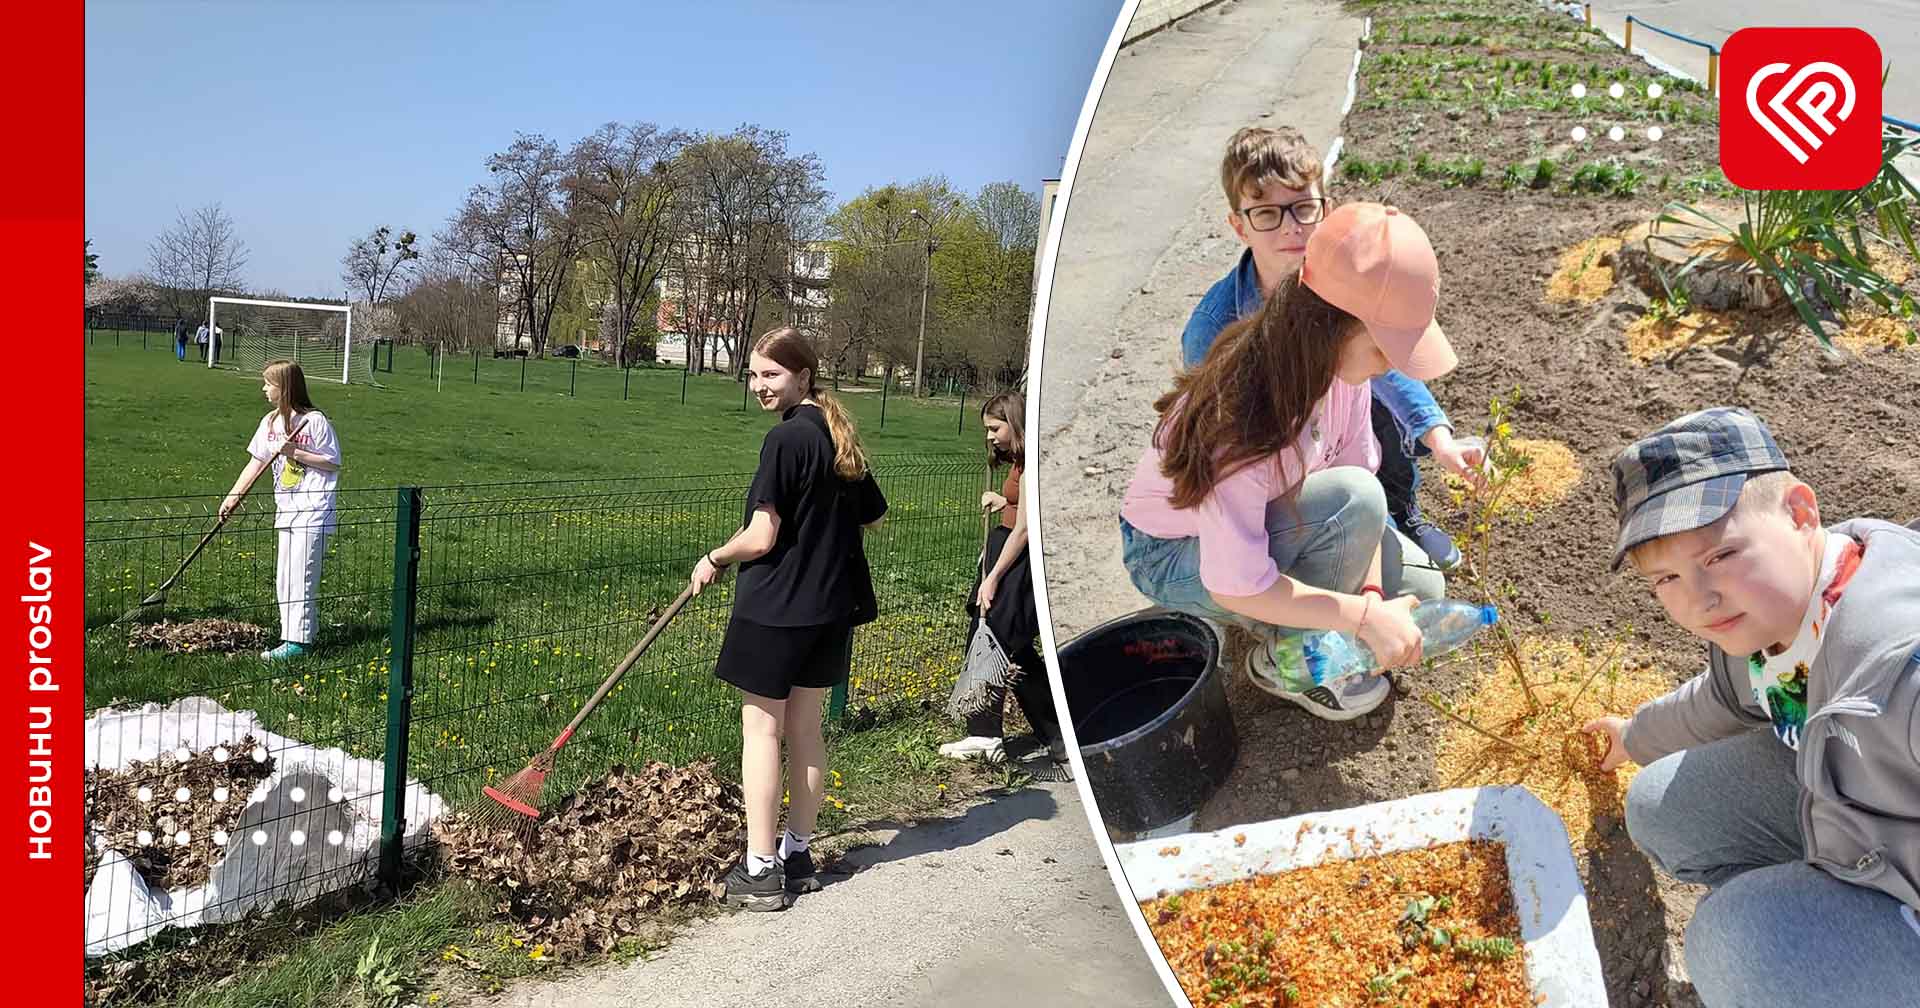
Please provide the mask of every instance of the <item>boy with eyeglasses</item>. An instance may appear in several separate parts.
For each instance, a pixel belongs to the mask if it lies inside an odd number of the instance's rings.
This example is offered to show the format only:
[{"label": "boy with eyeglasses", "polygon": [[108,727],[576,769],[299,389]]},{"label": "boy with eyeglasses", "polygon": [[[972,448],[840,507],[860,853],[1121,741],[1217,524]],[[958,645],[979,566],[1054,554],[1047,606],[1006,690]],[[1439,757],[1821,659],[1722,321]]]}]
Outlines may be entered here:
[{"label": "boy with eyeglasses", "polygon": [[[1221,165],[1221,180],[1229,205],[1227,222],[1246,249],[1236,267],[1207,291],[1195,308],[1181,336],[1182,367],[1196,368],[1223,329],[1235,320],[1252,315],[1281,279],[1299,272],[1309,237],[1328,209],[1321,154],[1294,128],[1246,127],[1232,135]],[[1447,416],[1425,385],[1394,370],[1371,382],[1373,397],[1371,420],[1382,456],[1378,474],[1393,522],[1444,571],[1458,565],[1462,556],[1451,537],[1421,516],[1416,498],[1421,476],[1414,458],[1429,451],[1445,467],[1472,481],[1477,475],[1478,451],[1457,445]]]}]

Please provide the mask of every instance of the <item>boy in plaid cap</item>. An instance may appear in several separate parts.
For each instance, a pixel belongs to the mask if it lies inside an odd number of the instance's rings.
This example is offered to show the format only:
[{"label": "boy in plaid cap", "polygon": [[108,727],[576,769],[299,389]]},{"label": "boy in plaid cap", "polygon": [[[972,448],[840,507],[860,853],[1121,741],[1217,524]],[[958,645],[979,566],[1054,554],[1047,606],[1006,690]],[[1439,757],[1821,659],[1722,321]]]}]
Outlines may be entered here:
[{"label": "boy in plaid cap", "polygon": [[1612,567],[1629,560],[1674,622],[1711,644],[1705,672],[1626,718],[1602,717],[1584,726],[1610,743],[1602,768],[1608,771],[1630,759],[1643,766],[1626,795],[1626,823],[1633,840],[1656,864],[1679,880],[1713,887],[1686,930],[1685,953],[1689,975],[1708,1008],[1772,1005],[1920,1005],[1920,653],[1920,532],[1865,517],[1822,528],[1816,493],[1795,477],[1763,422],[1744,408],[1712,408],[1683,417],[1627,447],[1613,462],[1619,529]]}]

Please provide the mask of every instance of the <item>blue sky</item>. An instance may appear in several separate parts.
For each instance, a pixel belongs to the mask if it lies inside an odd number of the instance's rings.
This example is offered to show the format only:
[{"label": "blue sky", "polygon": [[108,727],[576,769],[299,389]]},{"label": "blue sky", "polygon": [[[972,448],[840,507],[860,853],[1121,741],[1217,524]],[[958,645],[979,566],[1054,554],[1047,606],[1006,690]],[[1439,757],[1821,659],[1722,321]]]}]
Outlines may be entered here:
[{"label": "blue sky", "polygon": [[790,149],[820,155],[829,189],[842,200],[874,185],[940,173],[964,190],[1009,178],[1037,191],[1042,178],[1059,177],[1082,100],[1122,0],[997,0],[941,5],[833,0],[783,4],[722,0],[688,3],[291,2],[92,0],[86,5],[86,227],[105,274],[119,276],[145,269],[148,243],[182,211],[218,200],[250,249],[248,283],[300,296],[340,296],[339,260],[352,240],[383,223],[434,233],[484,172],[484,158],[510,144],[516,131],[542,133],[565,145],[611,119],[724,132],[746,121],[790,132]]}]

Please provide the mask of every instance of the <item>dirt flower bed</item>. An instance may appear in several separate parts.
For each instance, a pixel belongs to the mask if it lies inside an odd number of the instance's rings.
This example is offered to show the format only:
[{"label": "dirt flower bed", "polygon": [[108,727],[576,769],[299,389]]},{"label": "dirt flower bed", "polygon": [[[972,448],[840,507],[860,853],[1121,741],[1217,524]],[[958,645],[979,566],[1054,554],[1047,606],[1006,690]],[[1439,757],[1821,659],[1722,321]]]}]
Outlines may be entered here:
[{"label": "dirt flower bed", "polygon": [[1299,1006],[1423,1005],[1516,1008],[1533,1005],[1502,844],[1469,840],[1412,851],[1328,863],[1145,900],[1139,905],[1183,990],[1194,1005],[1233,1008],[1293,1008]]},{"label": "dirt flower bed", "polygon": [[268,631],[253,624],[225,619],[203,619],[183,622],[164,621],[135,626],[128,633],[128,649],[153,649],[175,653],[224,652],[228,653],[262,649],[271,642]]},{"label": "dirt flower bed", "polygon": [[497,910],[512,922],[530,957],[561,959],[613,949],[623,937],[644,933],[650,917],[668,907],[705,902],[739,850],[744,817],[738,787],[718,779],[709,760],[680,769],[659,762],[632,769],[617,766],[546,809],[532,838],[523,846],[518,837],[481,826],[468,811],[445,817],[433,826],[448,871],[502,891]]},{"label": "dirt flower bed", "polygon": [[[1708,647],[1668,620],[1637,577],[1608,569],[1615,517],[1608,463],[1627,444],[1682,414],[1715,405],[1744,405],[1763,417],[1800,476],[1816,488],[1825,519],[1870,515],[1906,522],[1920,515],[1920,462],[1908,448],[1920,439],[1920,352],[1876,349],[1835,358],[1793,314],[1727,313],[1733,340],[1675,354],[1684,334],[1635,361],[1627,328],[1664,295],[1656,285],[1619,283],[1593,304],[1547,299],[1545,287],[1561,254],[1583,242],[1646,226],[1670,203],[1738,202],[1717,168],[1714,100],[1697,89],[1671,86],[1656,104],[1643,97],[1656,72],[1613,47],[1492,56],[1485,45],[1416,46],[1398,43],[1403,19],[1463,9],[1458,2],[1357,5],[1375,21],[1330,195],[1341,201],[1389,201],[1416,218],[1434,243],[1442,270],[1441,320],[1461,365],[1430,387],[1461,433],[1480,433],[1487,403],[1519,386],[1528,393],[1510,417],[1516,432],[1566,445],[1582,467],[1567,498],[1524,521],[1497,521],[1497,553],[1482,568],[1509,630],[1624,642],[1636,665],[1620,674],[1618,714],[1631,710],[1629,683],[1643,677],[1669,689],[1701,671]],[[1456,778],[1436,766],[1453,722],[1423,701],[1430,691],[1459,704],[1473,703],[1486,662],[1444,662],[1395,674],[1395,696],[1367,717],[1337,724],[1319,721],[1235,676],[1226,685],[1242,750],[1262,757],[1241,761],[1196,819],[1195,829],[1207,830],[1424,793]],[[1591,846],[1577,865],[1587,889],[1609,1005],[1619,1008],[1691,1004],[1670,973],[1698,892],[1657,871],[1616,826],[1610,842]],[[1439,466],[1423,461],[1422,512],[1465,544],[1479,511],[1450,500]],[[1573,180],[1593,164],[1616,166],[1614,186],[1603,193]],[[1517,1],[1473,4],[1475,12],[1531,16],[1536,7]],[[1424,153],[1430,168],[1481,162],[1480,172],[1433,176],[1413,168]],[[1467,576],[1449,573],[1447,596],[1479,600]],[[1253,637],[1235,632],[1221,662],[1237,663]],[[1405,166],[1391,175],[1346,169],[1396,164]],[[1439,35],[1441,25],[1408,24],[1420,36]],[[1563,808],[1576,842],[1587,829]],[[1606,97],[1613,80],[1625,83],[1624,99]],[[1607,138],[1613,124],[1627,127],[1623,141]],[[1573,83],[1585,84],[1587,98],[1570,98]]]},{"label": "dirt flower bed", "polygon": [[117,770],[88,770],[85,775],[85,817],[90,841],[83,849],[84,886],[90,887],[100,859],[100,845],[123,853],[150,887],[167,891],[204,885],[226,849],[220,840],[237,825],[252,790],[273,772],[274,761],[251,735],[233,745],[170,753]]}]

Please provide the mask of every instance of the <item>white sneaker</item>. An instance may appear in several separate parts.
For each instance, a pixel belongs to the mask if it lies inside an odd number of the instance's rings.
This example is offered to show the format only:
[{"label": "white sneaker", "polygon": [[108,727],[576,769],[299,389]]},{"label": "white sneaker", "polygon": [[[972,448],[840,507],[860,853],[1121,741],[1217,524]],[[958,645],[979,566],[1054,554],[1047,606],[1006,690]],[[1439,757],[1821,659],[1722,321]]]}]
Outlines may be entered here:
[{"label": "white sneaker", "polygon": [[947,758],[958,759],[981,758],[988,762],[1000,762],[1006,758],[1002,739],[979,736],[970,736],[960,740],[939,746],[939,754]]},{"label": "white sneaker", "polygon": [[1361,717],[1378,707],[1392,691],[1385,675],[1369,675],[1344,681],[1331,688],[1317,684],[1304,691],[1295,692],[1285,688],[1267,645],[1263,639],[1248,651],[1243,663],[1248,678],[1256,687],[1301,706],[1316,717],[1331,721],[1344,721]]}]

